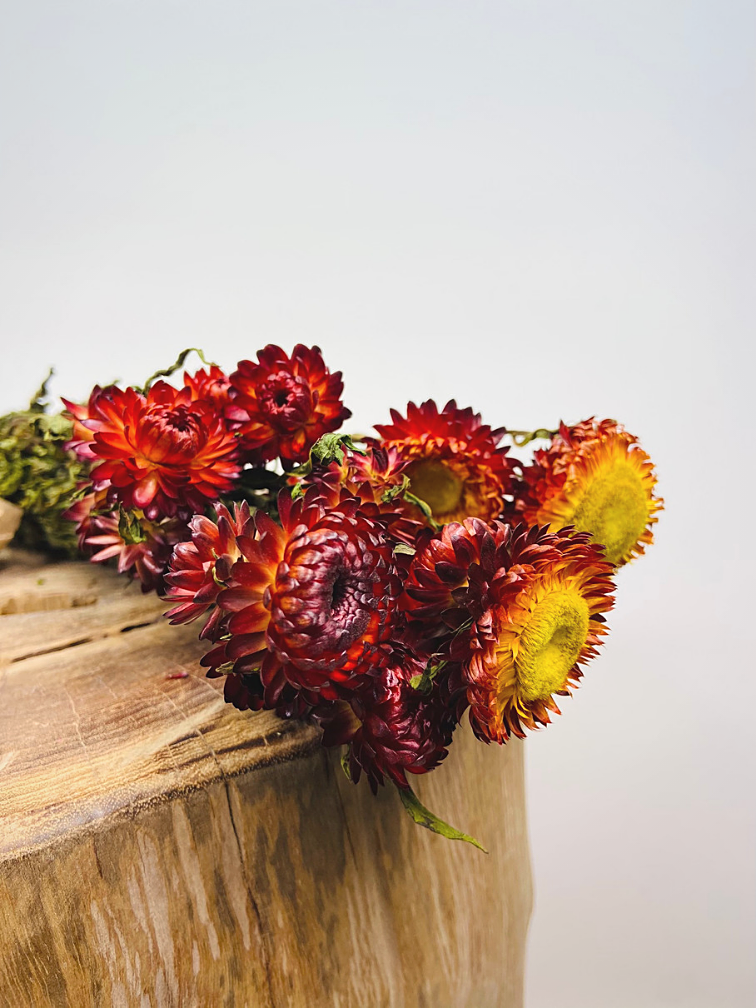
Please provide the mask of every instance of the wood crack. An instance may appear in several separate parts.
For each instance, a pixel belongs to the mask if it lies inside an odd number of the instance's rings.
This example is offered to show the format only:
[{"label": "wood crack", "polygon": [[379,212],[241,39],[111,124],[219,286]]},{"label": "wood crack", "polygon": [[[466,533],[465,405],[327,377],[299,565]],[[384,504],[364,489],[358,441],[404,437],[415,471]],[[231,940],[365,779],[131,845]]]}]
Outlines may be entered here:
[{"label": "wood crack", "polygon": [[161,622],[164,614],[160,613],[155,618],[121,626],[118,625],[62,642],[28,651],[10,658],[7,663],[13,665],[30,659],[63,651],[68,651],[73,648],[89,644],[119,635],[150,627]]},{"label": "wood crack", "polygon": [[[242,874],[248,898],[256,920],[263,964],[271,1003],[273,996],[270,955],[264,933],[262,916],[253,892],[246,866],[244,855],[233,811],[228,778],[221,762],[212,745],[199,726],[193,729],[201,739],[215,763],[223,785],[229,817],[235,840]],[[186,717],[173,699],[162,691],[172,705],[186,718]],[[263,737],[266,745],[268,739]]]},{"label": "wood crack", "polygon": [[245,882],[248,898],[255,916],[262,955],[263,964],[270,1002],[274,1002],[274,996],[271,969],[270,956],[264,931],[264,925],[262,916],[251,886],[233,810],[228,779],[224,776],[223,781],[230,820],[238,851],[242,874]]}]

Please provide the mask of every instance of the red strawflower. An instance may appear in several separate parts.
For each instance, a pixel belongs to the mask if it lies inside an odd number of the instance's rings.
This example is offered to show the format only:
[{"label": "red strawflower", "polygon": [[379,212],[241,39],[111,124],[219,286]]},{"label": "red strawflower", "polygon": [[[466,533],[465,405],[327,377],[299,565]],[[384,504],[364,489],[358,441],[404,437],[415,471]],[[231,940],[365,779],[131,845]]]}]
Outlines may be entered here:
[{"label": "red strawflower", "polygon": [[406,473],[407,463],[400,458],[396,449],[373,445],[364,453],[345,448],[343,462],[334,461],[325,467],[316,469],[300,481],[292,476],[291,483],[299,483],[305,488],[316,487],[323,505],[333,507],[346,495],[358,499],[363,513],[382,523],[393,540],[415,546],[420,535],[425,536],[427,528],[423,523],[408,516],[401,499],[409,481]]},{"label": "red strawflower", "polygon": [[80,460],[88,462],[93,461],[96,457],[93,448],[95,432],[101,429],[106,418],[100,407],[101,400],[110,398],[113,391],[119,391],[113,386],[103,388],[95,385],[86,404],[78,404],[64,398],[61,399],[67,409],[63,413],[73,420],[73,438],[64,445],[65,448],[74,452]]},{"label": "red strawflower", "polygon": [[387,776],[403,789],[409,787],[405,774],[422,774],[434,769],[447,754],[457,720],[454,710],[443,701],[441,689],[434,683],[427,694],[411,686],[412,677],[421,677],[426,664],[407,651],[396,650],[387,665],[374,677],[370,677],[346,700],[315,709],[314,716],[324,729],[323,745],[330,746],[348,743],[350,777],[356,783],[364,770],[374,794]]},{"label": "red strawflower", "polygon": [[515,464],[507,455],[508,447],[497,447],[506,429],[493,430],[481,422],[481,417],[470,409],[459,409],[453,399],[439,412],[435,402],[429,400],[418,407],[413,403],[408,403],[406,419],[391,409],[393,424],[375,425],[385,448],[395,449],[407,465],[411,493],[429,505],[437,522],[441,524],[474,516],[488,520],[499,517],[503,509],[504,495],[508,493]]},{"label": "red strawflower", "polygon": [[170,519],[158,524],[134,515],[129,516],[129,534],[125,539],[122,529],[122,517],[119,513],[99,514],[83,514],[88,503],[95,504],[95,495],[91,495],[79,502],[69,513],[72,518],[77,513],[82,515],[79,525],[79,548],[85,552],[91,552],[90,562],[103,563],[117,557],[117,571],[138,576],[144,593],[154,590],[160,592],[174,546],[188,536],[188,530],[183,523],[175,519]]},{"label": "red strawflower", "polygon": [[[483,562],[490,577],[499,570],[507,571],[511,565],[511,558],[507,548],[511,538],[511,527],[497,521],[490,524],[476,518],[467,518],[464,523],[452,522],[447,524],[418,552],[411,562],[399,606],[406,612],[415,645],[428,652],[447,652],[454,634],[480,613],[470,613],[466,607],[467,598],[462,602],[457,602],[459,590],[465,588]],[[544,547],[536,547],[536,553],[527,557],[526,562],[533,563]]]},{"label": "red strawflower", "polygon": [[250,673],[248,674],[229,674],[224,677],[224,700],[240,710],[249,710],[258,711],[264,709],[265,705],[264,698],[264,689],[258,673]]},{"label": "red strawflower", "polygon": [[255,515],[256,535],[236,537],[242,555],[233,566],[227,588],[218,597],[219,606],[231,616],[221,626],[229,637],[203,659],[203,663],[215,671],[231,662],[234,674],[259,671],[267,692],[266,706],[274,706],[286,682],[298,689],[312,690],[329,699],[386,661],[386,642],[391,631],[399,582],[392,560],[392,548],[381,525],[361,514],[358,501],[349,497],[330,510],[317,503],[317,492],[310,492],[293,504],[287,492],[280,494],[278,504],[282,528],[261,511]]},{"label": "red strawflower", "polygon": [[[269,696],[258,673],[248,673],[246,674],[229,674],[224,677],[224,699],[240,710],[250,710],[275,709],[276,714],[282,719],[305,719],[313,712],[313,703],[308,700],[309,694],[305,691],[298,690],[287,683],[277,696],[275,704],[270,706],[265,701]],[[319,702],[317,698],[312,697],[313,702]]]},{"label": "red strawflower", "polygon": [[202,511],[207,504],[231,489],[239,473],[236,440],[212,405],[204,400],[193,400],[189,387],[178,391],[160,380],[144,396],[131,388],[110,390],[108,398],[100,397],[97,404],[101,416],[92,447],[96,463],[90,474],[96,489],[107,487],[107,499],[128,509],[142,509],[150,520],[178,515],[185,516]]},{"label": "red strawflower", "polygon": [[219,592],[230,575],[233,564],[241,555],[236,536],[254,536],[255,528],[248,503],[234,504],[233,516],[223,504],[216,504],[217,523],[202,515],[195,515],[189,524],[192,540],[176,545],[170,563],[170,569],[165,579],[168,586],[166,598],[179,604],[165,614],[173,625],[190,622],[204,614],[212,607],[213,612],[200,633],[200,639],[211,638],[222,613],[215,605]]},{"label": "red strawflower", "polygon": [[[94,516],[93,511],[99,510],[106,505],[105,492],[96,493],[90,492],[78,497],[75,501],[67,510],[63,512],[62,517],[75,523],[79,549],[83,551],[85,541],[90,532]],[[76,490],[79,494],[90,485],[86,483],[79,483]]]},{"label": "red strawflower", "polygon": [[235,406],[246,411],[247,419],[240,428],[244,446],[252,460],[263,462],[280,457],[285,466],[306,461],[311,447],[323,434],[337,430],[352,413],[341,402],[343,387],[341,372],[329,373],[318,347],[308,348],[298,343],[290,358],[280,347],[270,344],[257,353],[259,364],[248,360],[240,361],[236,371],[231,376],[232,387],[236,391]]},{"label": "red strawflower", "polygon": [[204,400],[212,404],[218,413],[225,418],[231,428],[235,429],[240,426],[240,422],[247,418],[246,412],[240,409],[235,403],[236,391],[231,385],[230,377],[217,365],[210,365],[208,372],[201,368],[194,375],[184,372],[184,385],[191,390],[192,400]]}]

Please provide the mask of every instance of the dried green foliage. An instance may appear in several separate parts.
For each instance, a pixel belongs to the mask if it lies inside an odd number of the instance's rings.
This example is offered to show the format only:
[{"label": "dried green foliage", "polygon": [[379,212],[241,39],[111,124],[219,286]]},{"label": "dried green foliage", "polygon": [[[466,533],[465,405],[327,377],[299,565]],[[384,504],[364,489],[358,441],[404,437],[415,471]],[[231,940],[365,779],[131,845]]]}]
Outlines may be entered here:
[{"label": "dried green foliage", "polygon": [[72,436],[72,422],[60,414],[45,413],[46,380],[25,411],[14,412],[0,417],[0,496],[19,506],[25,512],[14,543],[32,549],[42,549],[72,556],[77,552],[74,524],[61,516],[70,505],[77,485],[86,476],[86,468],[72,452],[65,450],[63,446]]}]

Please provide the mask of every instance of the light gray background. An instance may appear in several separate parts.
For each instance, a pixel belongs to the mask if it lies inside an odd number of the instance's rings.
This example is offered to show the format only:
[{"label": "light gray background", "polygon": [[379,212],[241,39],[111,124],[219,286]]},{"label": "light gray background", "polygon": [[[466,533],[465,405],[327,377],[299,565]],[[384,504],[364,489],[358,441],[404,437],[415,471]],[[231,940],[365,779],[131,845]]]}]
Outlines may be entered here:
[{"label": "light gray background", "polygon": [[[21,405],[50,362],[57,367],[54,391],[82,398],[95,381],[139,381],[185,346],[199,345],[228,367],[269,341],[319,343],[333,369],[342,368],[357,431],[387,418],[388,407],[431,396],[477,407],[488,422],[526,428],[596,415],[617,417],[639,435],[657,463],[666,505],[650,555],[622,572],[612,636],[561,720],[527,741],[529,809],[536,890],[528,969],[527,1008],[744,1008],[753,1004],[754,886],[751,719],[753,706],[753,357],[755,8],[752,2],[652,0],[294,2],[122,0],[40,3],[3,2],[0,35],[1,338],[0,409]],[[469,869],[485,872],[485,863],[472,851]]]}]

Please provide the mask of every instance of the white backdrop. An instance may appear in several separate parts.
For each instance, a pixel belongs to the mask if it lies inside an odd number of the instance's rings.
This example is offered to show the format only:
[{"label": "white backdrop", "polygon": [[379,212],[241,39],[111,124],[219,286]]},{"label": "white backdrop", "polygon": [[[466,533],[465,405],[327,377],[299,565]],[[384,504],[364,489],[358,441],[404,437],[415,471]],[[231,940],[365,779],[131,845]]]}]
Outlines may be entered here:
[{"label": "white backdrop", "polygon": [[[622,572],[610,639],[561,719],[527,742],[528,789],[536,900],[529,952],[527,1008],[749,1008],[753,1004],[754,880],[752,576],[753,439],[747,410],[753,379],[756,10],[751,2],[663,0],[455,0],[270,0],[5,2],[0,33],[0,410],[21,405],[51,362],[57,367],[54,392],[82,398],[95,381],[137,381],[194,344],[228,367],[270,341],[319,343],[332,369],[342,368],[357,431],[388,418],[388,407],[431,396],[477,407],[491,424],[524,428],[597,414],[624,420],[656,460],[667,506],[649,555]],[[471,869],[486,870],[472,851]]]}]

